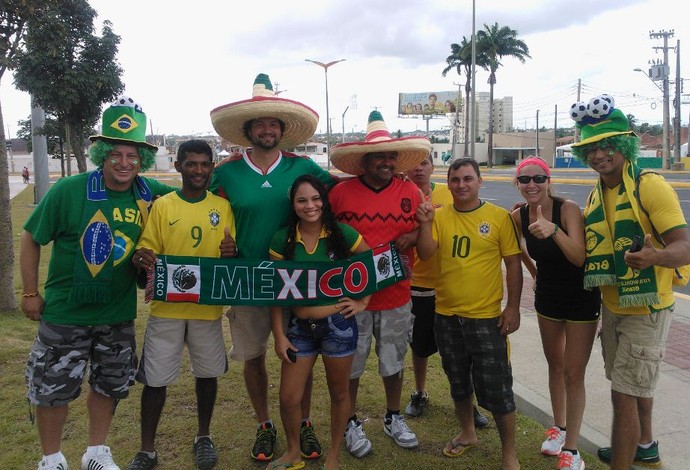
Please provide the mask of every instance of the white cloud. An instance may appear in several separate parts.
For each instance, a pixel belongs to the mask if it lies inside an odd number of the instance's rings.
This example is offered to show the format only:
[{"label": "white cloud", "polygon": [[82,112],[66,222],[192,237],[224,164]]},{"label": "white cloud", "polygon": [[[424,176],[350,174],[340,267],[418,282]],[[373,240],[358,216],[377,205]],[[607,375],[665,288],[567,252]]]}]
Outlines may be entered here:
[{"label": "white cloud", "polygon": [[[142,104],[156,133],[198,134],[213,130],[208,115],[212,108],[233,101],[249,98],[256,73],[267,72],[287,98],[304,102],[321,114],[320,131],[325,131],[324,70],[303,60],[308,58],[325,62],[343,58],[348,59],[328,69],[330,113],[334,133],[342,130],[342,113],[356,94],[358,107],[347,110],[345,129],[363,130],[369,112],[376,107],[382,112],[390,130],[425,130],[426,122],[420,119],[397,119],[398,92],[458,90],[456,83],[465,79],[452,72],[445,78],[441,76],[451,44],[472,35],[472,1],[434,0],[422,3],[414,0],[350,1],[303,0],[299,2],[265,1],[246,8],[233,3],[198,0],[189,5],[162,1],[90,0],[102,19],[108,19],[122,39],[118,59],[123,68],[126,93]],[[513,96],[515,126],[533,126],[539,109],[540,125],[552,126],[558,105],[558,126],[568,126],[567,109],[576,100],[579,78],[583,100],[604,92],[614,95],[621,110],[651,123],[661,123],[661,93],[649,79],[632,70],[637,67],[647,68],[647,60],[661,57],[652,50],[663,42],[649,39],[649,29],[676,29],[669,46],[690,38],[683,16],[664,0],[571,1],[567,0],[476,1],[476,29],[495,22],[516,29],[520,38],[527,43],[532,57],[524,64],[507,57],[497,73],[496,97]],[[0,88],[6,131],[16,135],[16,121],[29,115],[29,97],[13,89],[11,74],[6,73]],[[488,91],[486,71],[477,70],[477,91]],[[681,65],[690,63],[690,42],[681,49]],[[432,130],[450,124],[444,118],[430,121]],[[675,75],[675,53],[671,51],[668,58]],[[681,118],[687,123],[687,106],[682,109]]]}]

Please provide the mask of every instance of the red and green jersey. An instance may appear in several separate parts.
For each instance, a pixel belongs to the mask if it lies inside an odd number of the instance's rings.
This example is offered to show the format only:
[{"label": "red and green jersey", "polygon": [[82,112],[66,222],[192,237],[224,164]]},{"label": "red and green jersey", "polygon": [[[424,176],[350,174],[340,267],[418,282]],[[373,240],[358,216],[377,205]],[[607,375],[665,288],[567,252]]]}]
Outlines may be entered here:
[{"label": "red and green jersey", "polygon": [[[413,183],[396,178],[383,188],[375,189],[365,184],[361,177],[339,183],[329,192],[329,200],[338,221],[348,224],[363,236],[368,246],[372,248],[395,240],[403,234],[414,230],[417,226],[415,216],[416,210],[420,202],[419,189]],[[367,308],[369,310],[388,310],[402,306],[410,300],[410,281],[405,280],[383,289],[373,295]],[[411,262],[413,258],[413,252],[411,248],[404,253]]]},{"label": "red and green jersey", "polygon": [[335,184],[338,180],[308,158],[290,153],[283,152],[265,174],[245,155],[233,159],[215,169],[210,184],[210,191],[225,198],[230,202],[235,218],[237,233],[236,241],[241,257],[267,259],[269,248],[273,235],[281,228],[286,226],[290,209],[289,190],[296,178],[305,174],[312,174],[328,186]]}]

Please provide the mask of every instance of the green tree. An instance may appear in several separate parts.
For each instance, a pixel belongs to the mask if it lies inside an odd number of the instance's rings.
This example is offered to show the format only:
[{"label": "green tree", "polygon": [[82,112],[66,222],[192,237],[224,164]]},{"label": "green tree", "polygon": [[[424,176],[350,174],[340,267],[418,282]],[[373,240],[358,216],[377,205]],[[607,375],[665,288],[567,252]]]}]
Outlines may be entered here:
[{"label": "green tree", "polygon": [[[470,111],[469,107],[470,99],[470,94],[472,90],[472,42],[464,36],[460,44],[455,43],[451,44],[451,53],[446,59],[446,66],[442,72],[442,76],[446,76],[449,71],[455,69],[459,76],[465,75],[466,79],[464,88],[465,92],[464,121],[465,119],[464,152],[464,157],[469,157],[469,127]],[[488,65],[485,56],[477,53],[477,47],[475,43],[475,65],[485,69]],[[459,107],[461,103],[455,103]]]},{"label": "green tree", "polygon": [[[84,153],[84,142],[100,116],[102,104],[115,98],[124,88],[121,78],[122,70],[115,58],[120,39],[112,30],[109,22],[105,20],[100,37],[94,34],[94,20],[97,12],[84,0],[64,0],[59,2],[50,2],[35,21],[29,22],[26,35],[26,48],[17,54],[17,69],[15,75],[15,84],[19,89],[29,92],[37,104],[47,112],[57,117],[65,126],[67,154],[75,154],[79,172],[86,172],[86,159]],[[67,159],[67,173],[71,174],[70,159]]]},{"label": "green tree", "polygon": [[[4,120],[2,114],[2,107],[0,102],[0,168],[0,221],[0,312],[16,311],[17,307],[16,297],[14,289],[14,259],[13,232],[11,218],[9,184],[8,158],[5,144],[6,140]],[[39,0],[0,0],[0,81],[6,71],[14,69],[16,65],[16,56],[21,47],[27,21],[33,19],[47,1]]]},{"label": "green tree", "polygon": [[[48,113],[45,120],[45,126],[36,130],[36,133],[45,136],[47,141],[47,151],[48,155],[61,161],[61,173],[62,177],[66,176],[65,163],[65,129],[63,123],[54,116]],[[24,139],[27,143],[27,148],[32,151],[32,128],[31,119],[18,121],[17,138]],[[96,131],[92,130],[89,134],[93,135]]]},{"label": "green tree", "polygon": [[490,73],[488,82],[490,86],[489,115],[488,152],[488,166],[493,167],[493,115],[494,87],[496,83],[496,72],[502,64],[501,61],[504,57],[511,57],[516,58],[523,63],[530,57],[528,47],[525,42],[517,38],[517,31],[506,26],[499,27],[498,23],[494,23],[491,27],[484,23],[484,29],[479,31],[476,38],[476,48],[488,63],[484,68]]}]

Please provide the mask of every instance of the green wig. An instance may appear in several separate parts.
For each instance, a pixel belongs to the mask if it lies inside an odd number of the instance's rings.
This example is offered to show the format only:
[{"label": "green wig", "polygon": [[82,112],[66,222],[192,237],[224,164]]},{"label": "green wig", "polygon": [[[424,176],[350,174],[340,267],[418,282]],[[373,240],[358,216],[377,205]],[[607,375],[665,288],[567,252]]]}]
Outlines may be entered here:
[{"label": "green wig", "polygon": [[[98,139],[93,142],[89,148],[88,152],[90,161],[98,167],[102,166],[104,161],[115,148],[115,144]],[[155,155],[154,151],[148,148],[137,145],[138,153],[141,159],[141,170],[144,172],[150,169],[155,164]]]},{"label": "green wig", "polygon": [[634,135],[617,135],[605,138],[590,144],[571,148],[572,154],[582,162],[588,164],[587,156],[590,151],[596,148],[605,149],[610,148],[621,153],[628,161],[635,162],[639,153],[639,144],[640,140],[638,136]]}]

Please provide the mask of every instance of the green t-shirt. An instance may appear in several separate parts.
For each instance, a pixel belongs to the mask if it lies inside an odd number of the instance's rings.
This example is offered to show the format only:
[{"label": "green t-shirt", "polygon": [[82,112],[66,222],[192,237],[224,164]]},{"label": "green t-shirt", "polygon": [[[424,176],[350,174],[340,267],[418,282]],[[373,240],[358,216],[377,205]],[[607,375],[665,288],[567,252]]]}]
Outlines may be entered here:
[{"label": "green t-shirt", "polygon": [[284,152],[275,165],[265,174],[246,157],[239,157],[216,168],[213,174],[209,189],[213,193],[228,199],[235,216],[237,235],[236,241],[241,257],[267,259],[270,242],[275,232],[286,225],[290,208],[289,190],[296,178],[305,174],[312,174],[329,187],[338,181],[309,158]]},{"label": "green t-shirt", "polygon": [[[297,240],[294,253],[294,261],[331,261],[332,259],[328,250],[325,232],[323,228],[317,244],[312,253],[307,252],[305,247],[301,241],[299,230],[297,232]],[[284,254],[288,228],[284,227],[274,234],[270,248],[270,254],[279,259],[284,259]],[[338,223],[350,252],[353,253],[363,240],[362,236],[353,228],[346,224]]]},{"label": "green t-shirt", "polygon": [[[108,190],[107,194],[113,208],[111,231],[115,245],[111,254],[114,258],[112,280],[112,302],[104,303],[67,304],[72,285],[76,260],[81,257],[80,246],[82,215],[86,199],[86,185],[88,173],[84,173],[59,180],[45,195],[24,224],[24,229],[29,232],[36,243],[43,245],[53,242],[52,251],[45,287],[45,306],[41,318],[47,322],[66,325],[95,325],[116,324],[136,318],[136,271],[131,262],[131,256],[142,230],[142,217],[135,201],[133,189],[122,192]],[[154,196],[164,194],[175,189],[152,179],[144,178]]]}]

